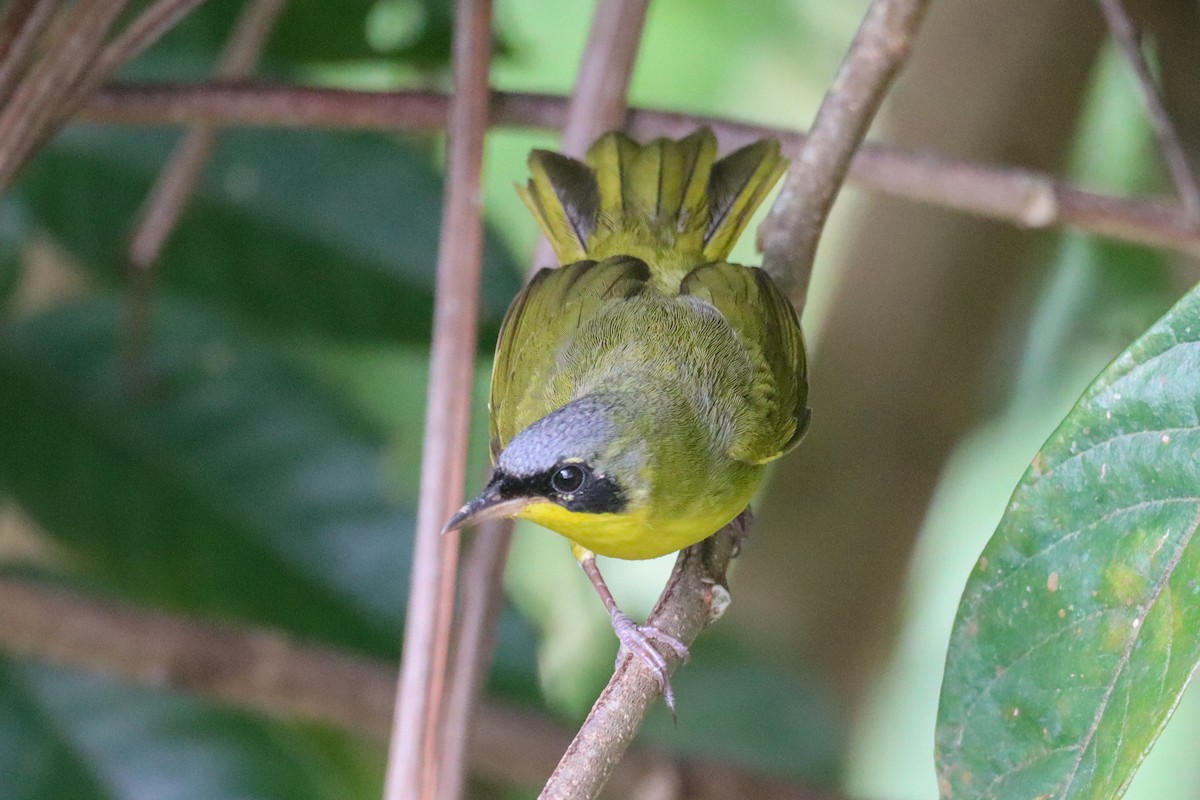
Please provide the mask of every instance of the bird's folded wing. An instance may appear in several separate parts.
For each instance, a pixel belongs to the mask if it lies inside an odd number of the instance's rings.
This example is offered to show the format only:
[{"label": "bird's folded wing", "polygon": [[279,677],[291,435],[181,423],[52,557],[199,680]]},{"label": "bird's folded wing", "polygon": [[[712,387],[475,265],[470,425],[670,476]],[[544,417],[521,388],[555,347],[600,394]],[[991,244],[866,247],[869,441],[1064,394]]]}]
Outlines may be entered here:
[{"label": "bird's folded wing", "polygon": [[808,426],[807,385],[804,345],[795,310],[766,273],[759,268],[716,262],[696,268],[684,279],[679,292],[702,299],[716,308],[737,332],[752,362],[755,373],[747,398],[748,413],[727,451],[731,458],[747,463],[765,463],[781,456],[801,439]]},{"label": "bird's folded wing", "polygon": [[569,401],[571,388],[559,356],[573,340],[581,324],[591,318],[604,303],[641,294],[651,275],[645,262],[632,257],[614,257],[601,261],[583,261],[557,268],[540,270],[512,303],[502,324],[495,355],[490,398],[491,448],[493,460],[513,436],[538,419]]}]

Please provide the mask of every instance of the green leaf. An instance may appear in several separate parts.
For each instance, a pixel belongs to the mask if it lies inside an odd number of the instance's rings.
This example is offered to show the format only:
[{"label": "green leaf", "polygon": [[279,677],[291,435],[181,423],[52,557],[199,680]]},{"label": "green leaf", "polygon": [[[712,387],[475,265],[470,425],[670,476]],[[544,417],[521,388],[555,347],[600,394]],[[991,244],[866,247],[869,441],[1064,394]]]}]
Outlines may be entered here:
[{"label": "green leaf", "polygon": [[937,761],[943,798],[1118,798],[1169,717],[1200,658],[1200,547],[1195,541],[1200,512],[1200,289],[1195,288],[1099,376],[1038,454],[1015,491],[1003,519],[968,580],[953,629],[942,690],[937,735]]},{"label": "green leaf", "polygon": [[378,796],[378,765],[360,765],[339,756],[335,744],[298,728],[207,705],[192,699],[147,692],[46,667],[20,666],[0,661],[0,788],[4,800],[166,800],[346,800]]},{"label": "green leaf", "polygon": [[29,215],[21,203],[11,192],[0,198],[0,310],[15,288],[21,276],[21,247],[28,234],[29,224]]},{"label": "green leaf", "polygon": [[163,299],[156,320],[156,334],[147,358],[147,388],[139,394],[122,385],[119,340],[121,309],[112,298],[57,310],[0,331],[0,472],[5,486],[44,529],[79,555],[78,569],[122,594],[148,603],[224,616],[233,615],[383,654],[395,652],[406,590],[413,515],[390,498],[384,484],[383,439],[335,396],[230,321]]},{"label": "green leaf", "polygon": [[[315,332],[349,339],[428,340],[430,326],[443,181],[420,151],[378,135],[304,131],[243,131],[223,132],[196,195],[164,251],[159,268],[162,283],[287,330]],[[175,139],[170,133],[77,126],[65,132],[25,170],[18,187],[35,223],[49,230],[70,252],[109,281],[120,281],[125,273],[125,250],[133,221]],[[486,238],[482,341],[491,342],[508,302],[519,287],[518,271],[493,236]]]}]

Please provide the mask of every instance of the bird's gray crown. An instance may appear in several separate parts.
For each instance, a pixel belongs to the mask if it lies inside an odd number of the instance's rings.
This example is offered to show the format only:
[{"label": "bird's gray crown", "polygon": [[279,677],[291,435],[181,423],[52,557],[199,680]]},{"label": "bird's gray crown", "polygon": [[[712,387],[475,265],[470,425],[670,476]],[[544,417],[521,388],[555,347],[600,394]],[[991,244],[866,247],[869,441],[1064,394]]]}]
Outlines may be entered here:
[{"label": "bird's gray crown", "polygon": [[545,473],[566,459],[590,462],[612,443],[618,432],[614,417],[615,405],[601,396],[587,396],[575,400],[547,415],[516,435],[501,453],[497,465],[500,471],[511,476],[532,476]]}]

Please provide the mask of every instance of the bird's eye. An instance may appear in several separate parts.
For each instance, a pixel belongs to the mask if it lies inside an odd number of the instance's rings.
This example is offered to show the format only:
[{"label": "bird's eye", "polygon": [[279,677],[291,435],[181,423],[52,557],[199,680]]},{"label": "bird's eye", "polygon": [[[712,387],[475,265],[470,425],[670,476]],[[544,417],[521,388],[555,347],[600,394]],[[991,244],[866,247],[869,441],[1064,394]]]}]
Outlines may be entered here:
[{"label": "bird's eye", "polygon": [[585,472],[583,468],[577,465],[570,464],[560,467],[551,478],[551,485],[555,492],[562,494],[570,494],[580,489],[585,479]]}]

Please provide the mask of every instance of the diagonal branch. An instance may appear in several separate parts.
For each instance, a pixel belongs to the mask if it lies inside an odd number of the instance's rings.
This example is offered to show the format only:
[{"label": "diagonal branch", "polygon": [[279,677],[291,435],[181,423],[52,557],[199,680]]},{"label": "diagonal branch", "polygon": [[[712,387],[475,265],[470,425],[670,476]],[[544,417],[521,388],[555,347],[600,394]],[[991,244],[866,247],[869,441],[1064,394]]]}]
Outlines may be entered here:
[{"label": "diagonal branch", "polygon": [[56,120],[75,83],[92,67],[109,31],[128,4],[128,0],[82,0],[64,11],[40,56],[16,86],[0,113],[0,191],[6,189],[20,169],[37,148],[56,128]]},{"label": "diagonal branch", "polygon": [[764,266],[799,308],[803,308],[816,249],[829,212],[850,167],[852,157],[860,145],[890,85],[905,60],[923,17],[928,0],[873,0],[834,81],[819,110],[808,138],[788,174],[773,206],[759,231],[759,245],[764,255]]},{"label": "diagonal branch", "polygon": [[384,797],[388,800],[410,800],[436,797],[439,774],[444,682],[448,661],[460,533],[441,534],[442,527],[463,501],[483,240],[483,228],[480,189],[484,141],[488,123],[488,75],[490,59],[492,6],[490,0],[457,0],[453,48],[455,94],[449,112],[448,173],[439,244],[430,373],[413,566],[398,693],[389,757]]},{"label": "diagonal branch", "polygon": [[[590,800],[598,795],[640,728],[650,706],[659,701],[660,691],[655,677],[639,660],[627,655],[620,663],[541,793],[540,800]],[[725,571],[736,550],[742,534],[740,518],[706,540],[681,552],[666,586],[647,622],[664,633],[690,646],[703,628],[720,617],[728,603]]]},{"label": "diagonal branch", "polygon": [[1127,59],[1134,74],[1164,162],[1186,212],[1196,230],[1200,232],[1200,189],[1185,152],[1163,103],[1162,98],[1142,51],[1139,35],[1121,0],[1098,0],[1100,6],[1113,39]]},{"label": "diagonal branch", "polygon": [[[192,127],[174,149],[142,209],[140,220],[129,247],[128,260],[136,270],[147,270],[155,262],[184,209],[207,160],[215,139],[215,128],[209,123],[198,123]],[[216,71],[218,78],[224,81],[244,79],[250,75],[286,0],[250,0],[244,8],[219,59]],[[111,59],[121,58],[122,46]]]},{"label": "diagonal branch", "polygon": [[[106,43],[109,32],[129,5],[129,0],[80,0],[72,6],[62,10],[51,34],[54,40],[43,43],[40,57],[20,79],[0,111],[0,192],[7,188],[23,165],[78,109],[93,91],[110,78],[116,70],[143,50],[179,19],[203,0],[160,0],[144,11],[110,43]],[[24,27],[33,30],[53,22],[38,15],[50,13],[37,6],[32,9]],[[32,39],[23,44],[19,35],[12,43],[10,50],[33,47]],[[5,84],[16,81],[17,72],[2,75]]]},{"label": "diagonal branch", "polygon": [[[801,311],[816,245],[828,212],[856,151],[891,81],[902,64],[921,21],[924,0],[874,0],[818,116],[814,127],[790,173],[764,228],[766,267],[785,280]],[[626,655],[540,796],[544,800],[590,800],[598,795],[611,769],[631,742],[658,690],[655,680],[643,665]],[[690,645],[701,629],[720,616],[729,601],[725,571],[736,552],[749,515],[744,515],[705,541],[680,553],[671,577],[649,621],[654,627]]]},{"label": "diagonal branch", "polygon": [[0,22],[0,105],[5,104],[16,84],[24,73],[41,37],[52,20],[56,5],[55,0],[13,0],[5,10]]},{"label": "diagonal branch", "polygon": [[[210,123],[196,123],[176,145],[142,206],[127,252],[127,271],[129,290],[125,304],[126,379],[134,388],[140,385],[143,350],[151,330],[151,306],[154,278],[153,268],[185,209],[214,146],[217,129]],[[243,9],[218,60],[216,72],[220,80],[245,79],[251,72],[287,0],[249,0]],[[190,2],[154,6],[105,49],[98,60],[102,71],[109,64],[120,64],[154,40],[197,4]],[[85,96],[93,88],[84,84],[76,90]]]},{"label": "diagonal branch", "polygon": [[205,0],[157,0],[132,21],[117,35],[100,52],[92,69],[80,79],[73,89],[70,99],[65,105],[64,118],[71,116],[92,94],[121,68],[143,52]]}]

